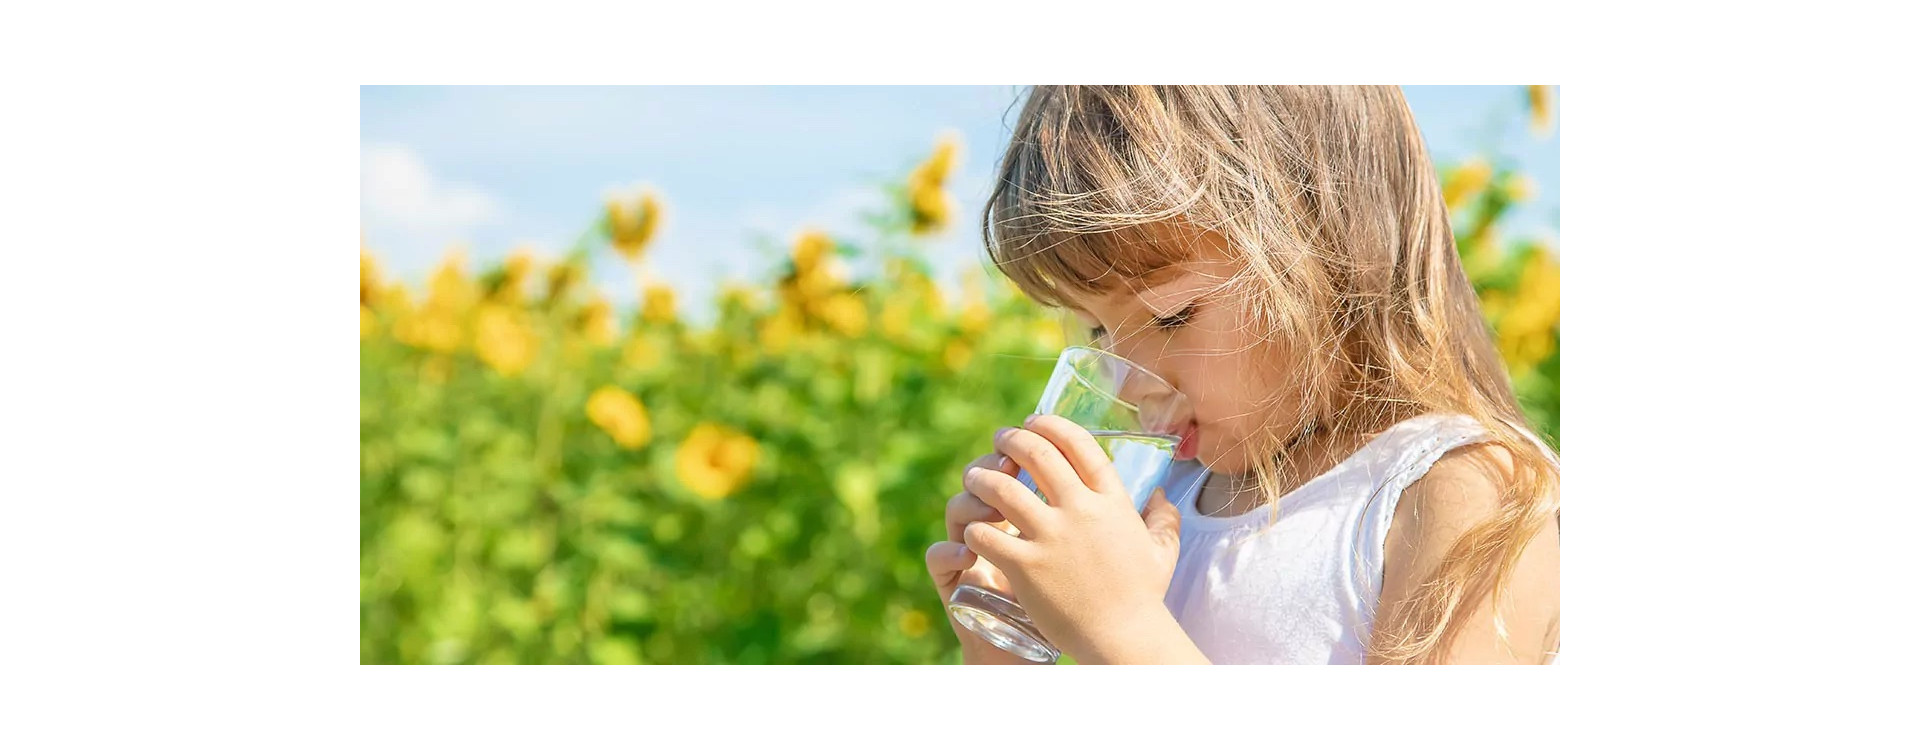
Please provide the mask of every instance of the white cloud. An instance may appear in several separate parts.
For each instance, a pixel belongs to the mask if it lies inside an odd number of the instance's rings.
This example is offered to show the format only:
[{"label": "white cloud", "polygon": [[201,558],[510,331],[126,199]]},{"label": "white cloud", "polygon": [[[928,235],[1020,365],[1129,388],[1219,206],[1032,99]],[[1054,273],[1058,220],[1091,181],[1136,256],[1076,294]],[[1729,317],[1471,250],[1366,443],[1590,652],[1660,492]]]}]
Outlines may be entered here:
[{"label": "white cloud", "polygon": [[421,157],[407,146],[384,144],[363,147],[361,158],[361,198],[363,219],[371,224],[380,225],[411,234],[442,236],[451,239],[481,225],[497,221],[501,214],[500,204],[494,197],[472,186],[442,183],[434,177]]}]

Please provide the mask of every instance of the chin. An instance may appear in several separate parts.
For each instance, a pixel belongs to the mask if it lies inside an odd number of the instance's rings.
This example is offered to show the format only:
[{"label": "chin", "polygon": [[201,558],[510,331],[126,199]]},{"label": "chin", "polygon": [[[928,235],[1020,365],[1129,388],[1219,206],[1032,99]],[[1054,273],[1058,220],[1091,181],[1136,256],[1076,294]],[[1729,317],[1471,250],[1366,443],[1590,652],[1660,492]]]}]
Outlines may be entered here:
[{"label": "chin", "polygon": [[1218,473],[1231,473],[1237,469],[1232,464],[1239,463],[1238,457],[1230,456],[1222,456],[1216,451],[1204,444],[1199,450],[1194,460],[1204,466],[1209,470]]},{"label": "chin", "polygon": [[1237,461],[1221,461],[1211,457],[1208,453],[1202,452],[1195,460],[1212,472],[1220,474],[1235,474],[1241,471]]},{"label": "chin", "polygon": [[1203,442],[1194,460],[1205,466],[1210,471],[1221,474],[1238,474],[1247,471],[1251,465],[1246,455],[1242,452],[1234,452],[1224,455],[1219,449],[1207,442]]}]

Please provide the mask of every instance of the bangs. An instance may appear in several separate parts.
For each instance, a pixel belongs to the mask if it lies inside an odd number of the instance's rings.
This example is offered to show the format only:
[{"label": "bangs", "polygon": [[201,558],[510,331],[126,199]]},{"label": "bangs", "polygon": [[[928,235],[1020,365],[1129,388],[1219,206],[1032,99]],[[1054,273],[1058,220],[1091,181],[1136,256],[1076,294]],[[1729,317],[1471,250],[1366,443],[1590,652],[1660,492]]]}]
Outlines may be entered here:
[{"label": "bangs", "polygon": [[1182,119],[1213,110],[1206,102],[1186,101],[1192,94],[1178,88],[1098,87],[1037,87],[1033,89],[1003,156],[999,174],[982,216],[983,239],[993,265],[1037,302],[1052,307],[1078,306],[1072,302],[1157,283],[1177,265],[1199,256],[1194,231],[1221,224],[1230,213],[1220,201],[1221,163],[1209,155],[1213,140],[1194,137]]},{"label": "bangs", "polygon": [[1022,234],[1007,234],[988,245],[993,264],[1033,300],[1048,307],[1085,307],[1081,300],[1101,297],[1123,289],[1135,289],[1158,284],[1178,271],[1178,265],[1193,258],[1195,253],[1182,243],[1168,242],[1166,237],[1139,225],[1094,233],[1053,230]]}]

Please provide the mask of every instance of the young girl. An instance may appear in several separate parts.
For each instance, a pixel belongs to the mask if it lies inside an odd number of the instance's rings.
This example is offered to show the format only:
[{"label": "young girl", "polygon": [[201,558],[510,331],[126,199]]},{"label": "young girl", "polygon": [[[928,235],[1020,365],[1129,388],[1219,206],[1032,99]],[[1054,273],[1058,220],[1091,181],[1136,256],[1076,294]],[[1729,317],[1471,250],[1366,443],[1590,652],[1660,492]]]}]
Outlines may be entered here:
[{"label": "young girl", "polygon": [[[990,453],[971,464],[946,511],[948,539],[929,548],[926,562],[943,603],[960,583],[972,583],[1010,594],[1057,647],[1080,663],[1546,663],[1558,649],[1558,457],[1528,431],[1456,253],[1439,183],[1398,88],[1256,87],[1041,87],[1034,89],[1016,125],[982,224],[991,258],[1029,297],[1073,313],[1095,345],[1142,364],[1190,397],[1198,430],[1179,447],[1168,481],[1139,515],[1118,486],[1111,463],[1080,426],[1051,415],[999,431]],[[952,623],[967,663],[1025,663]],[[1044,502],[1014,478],[1023,467],[1048,494]]]}]

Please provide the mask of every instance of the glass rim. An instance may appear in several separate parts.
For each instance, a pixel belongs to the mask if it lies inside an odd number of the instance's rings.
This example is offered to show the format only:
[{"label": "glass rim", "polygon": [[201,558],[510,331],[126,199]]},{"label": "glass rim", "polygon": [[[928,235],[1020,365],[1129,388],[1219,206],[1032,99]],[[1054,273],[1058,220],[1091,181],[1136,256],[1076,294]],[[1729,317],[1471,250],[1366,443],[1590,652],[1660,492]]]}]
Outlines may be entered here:
[{"label": "glass rim", "polygon": [[[1112,359],[1124,364],[1136,372],[1144,375],[1167,390],[1184,403],[1190,400],[1184,392],[1168,383],[1165,379],[1147,367],[1108,350],[1082,345],[1070,345],[1061,350],[1063,355],[1072,352],[1081,352]],[[1119,402],[1132,406],[1138,406],[1121,397],[1116,393],[1106,394]]]}]

